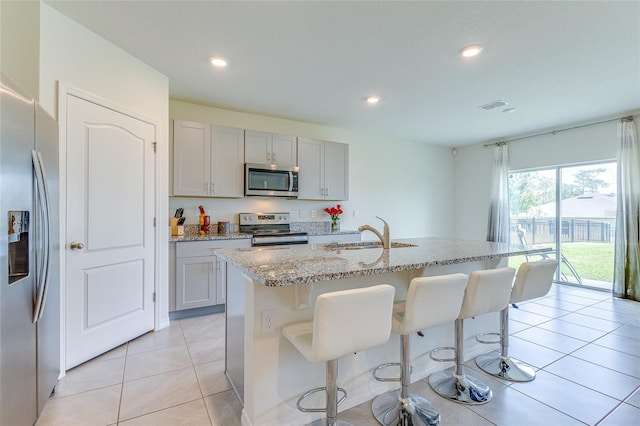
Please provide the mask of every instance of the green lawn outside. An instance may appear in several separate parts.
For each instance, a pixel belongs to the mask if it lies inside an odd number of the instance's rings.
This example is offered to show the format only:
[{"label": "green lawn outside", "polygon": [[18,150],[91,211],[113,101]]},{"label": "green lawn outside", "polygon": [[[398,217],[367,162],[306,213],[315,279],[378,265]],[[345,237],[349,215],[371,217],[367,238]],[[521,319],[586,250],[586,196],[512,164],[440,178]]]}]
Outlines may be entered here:
[{"label": "green lawn outside", "polygon": [[[614,248],[614,244],[598,243],[562,243],[564,257],[571,263],[581,278],[609,282],[613,282]],[[509,259],[509,266],[516,268],[525,260],[524,256],[516,256]],[[572,276],[568,268],[563,263],[562,270],[568,278]],[[537,256],[532,256],[530,260],[536,260]]]}]

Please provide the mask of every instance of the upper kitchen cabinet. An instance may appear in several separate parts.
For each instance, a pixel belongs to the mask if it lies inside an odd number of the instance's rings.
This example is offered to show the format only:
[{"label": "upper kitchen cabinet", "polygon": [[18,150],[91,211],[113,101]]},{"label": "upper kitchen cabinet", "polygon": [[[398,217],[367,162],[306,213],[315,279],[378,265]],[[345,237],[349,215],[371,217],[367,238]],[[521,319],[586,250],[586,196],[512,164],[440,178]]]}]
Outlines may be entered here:
[{"label": "upper kitchen cabinet", "polygon": [[219,197],[237,198],[243,196],[244,135],[244,129],[239,129],[180,120],[174,120],[173,195],[180,196]]},{"label": "upper kitchen cabinet", "polygon": [[298,199],[321,200],[348,200],[348,144],[324,141],[300,137],[298,143],[299,189]]},{"label": "upper kitchen cabinet", "polygon": [[283,167],[292,167],[297,165],[297,154],[296,137],[287,135],[275,134],[249,130],[245,130],[245,162],[250,163],[275,165]]}]

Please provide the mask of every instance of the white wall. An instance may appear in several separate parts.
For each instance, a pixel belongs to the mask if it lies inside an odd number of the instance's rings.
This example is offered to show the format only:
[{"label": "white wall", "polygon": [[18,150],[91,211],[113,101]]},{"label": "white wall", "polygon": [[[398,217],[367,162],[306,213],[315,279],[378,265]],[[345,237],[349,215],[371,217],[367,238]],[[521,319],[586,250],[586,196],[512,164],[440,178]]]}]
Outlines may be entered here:
[{"label": "white wall", "polygon": [[[450,213],[453,207],[453,160],[450,149],[423,144],[386,139],[372,135],[351,132],[346,130],[275,118],[220,109],[170,100],[170,119],[181,119],[241,128],[315,138],[349,144],[349,200],[344,202],[287,200],[259,198],[229,199],[172,197],[170,201],[171,216],[177,207],[185,208],[186,223],[197,223],[198,205],[202,204],[210,215],[212,222],[227,220],[238,223],[237,213],[260,211],[291,211],[293,221],[329,221],[324,208],[340,203],[345,211],[341,219],[342,229],[354,229],[366,223],[378,228],[382,225],[374,216],[380,216],[389,222],[392,238],[402,238],[432,236],[453,237],[453,218]],[[362,239],[376,239],[372,233],[364,233]],[[358,210],[359,215],[357,219],[353,217],[353,210]],[[316,217],[311,217],[312,211],[316,211]]]},{"label": "white wall", "polygon": [[[156,125],[156,139],[158,146],[156,157],[156,212],[159,223],[167,223],[168,199],[168,97],[168,78],[129,54],[53,9],[45,3],[40,4],[40,102],[49,113],[57,118],[58,96],[58,82],[62,82],[152,120]],[[158,295],[159,304],[158,321],[168,323],[168,273],[167,268],[168,246],[166,229],[161,227],[156,259],[158,283],[160,291]],[[111,206],[116,211],[126,211],[127,206]],[[61,141],[61,154],[64,153],[64,141]]]},{"label": "white wall", "polygon": [[36,99],[38,95],[39,34],[39,2],[29,1],[0,1],[0,69],[13,80],[25,91]]},{"label": "white wall", "polygon": [[[509,143],[510,170],[520,170],[551,167],[561,165],[593,162],[616,159],[618,121],[616,121],[540,136],[525,139]],[[455,158],[455,216],[456,230],[455,237],[466,239],[484,240],[486,236],[492,163],[493,159],[493,147],[484,148],[481,144],[457,148],[458,154]]]}]

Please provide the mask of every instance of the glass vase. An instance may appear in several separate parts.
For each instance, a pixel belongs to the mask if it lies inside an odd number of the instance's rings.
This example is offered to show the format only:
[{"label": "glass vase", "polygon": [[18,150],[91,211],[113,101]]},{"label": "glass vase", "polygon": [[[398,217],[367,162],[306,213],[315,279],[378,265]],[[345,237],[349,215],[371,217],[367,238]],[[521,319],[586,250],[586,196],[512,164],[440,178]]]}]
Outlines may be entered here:
[{"label": "glass vase", "polygon": [[332,219],[331,226],[331,230],[332,232],[339,231],[340,229],[340,219]]}]

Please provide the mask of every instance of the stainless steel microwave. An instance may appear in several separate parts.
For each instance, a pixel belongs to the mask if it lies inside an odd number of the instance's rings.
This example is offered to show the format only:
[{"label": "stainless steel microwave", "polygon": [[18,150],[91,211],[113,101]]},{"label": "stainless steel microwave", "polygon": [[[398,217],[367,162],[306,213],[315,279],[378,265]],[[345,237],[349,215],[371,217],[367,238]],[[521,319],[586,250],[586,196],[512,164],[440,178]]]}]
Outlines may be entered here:
[{"label": "stainless steel microwave", "polygon": [[299,167],[279,167],[275,165],[255,164],[245,163],[245,196],[261,196],[280,197],[297,198],[298,194],[298,179]]}]

